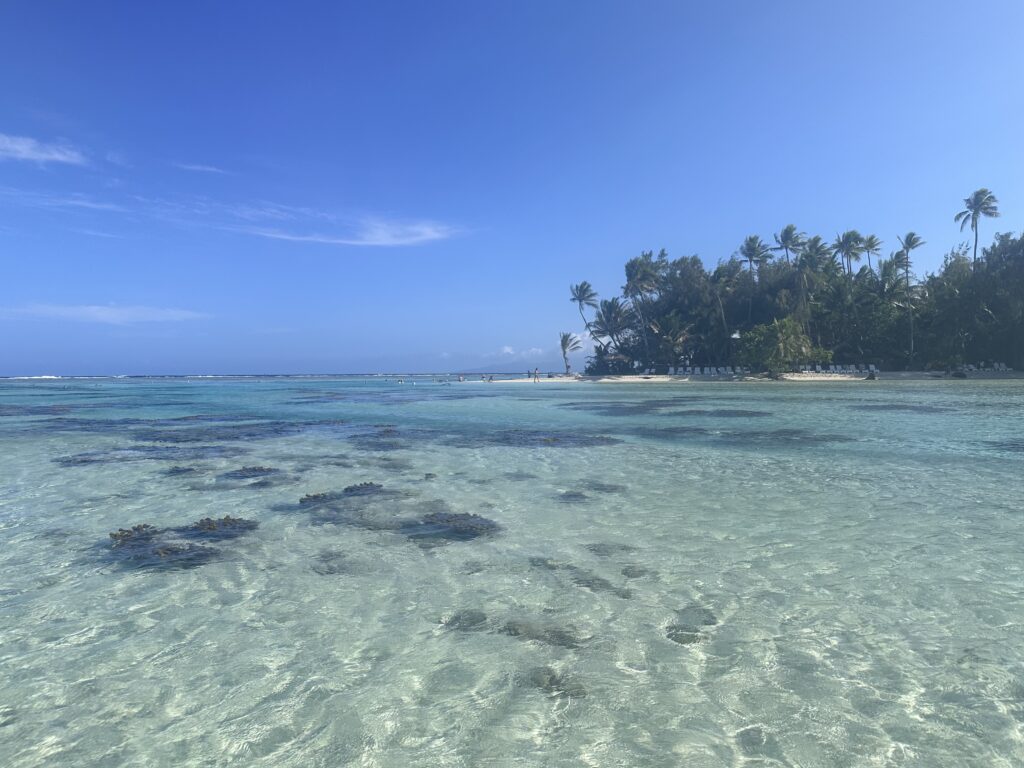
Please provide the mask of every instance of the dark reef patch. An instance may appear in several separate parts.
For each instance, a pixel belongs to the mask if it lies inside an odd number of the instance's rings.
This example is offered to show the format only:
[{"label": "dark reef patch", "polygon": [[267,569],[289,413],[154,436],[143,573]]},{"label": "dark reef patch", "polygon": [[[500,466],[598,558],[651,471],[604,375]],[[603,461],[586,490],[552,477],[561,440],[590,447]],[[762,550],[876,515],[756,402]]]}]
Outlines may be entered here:
[{"label": "dark reef patch", "polygon": [[622,440],[604,435],[597,435],[575,432],[555,432],[518,429],[514,430],[499,430],[474,434],[450,435],[441,438],[441,442],[446,446],[459,448],[500,447],[531,448],[576,448],[601,447],[619,444]]},{"label": "dark reef patch", "polygon": [[143,524],[127,529],[121,529],[110,534],[111,543],[110,554],[113,560],[129,567],[171,569],[185,569],[197,567],[220,556],[220,550],[188,542],[169,540],[161,530],[149,525]]},{"label": "dark reef patch", "polygon": [[311,569],[316,573],[320,575],[335,575],[351,573],[353,569],[351,564],[345,554],[341,552],[332,550],[327,550],[319,552]]},{"label": "dark reef patch", "polygon": [[503,477],[508,480],[515,482],[525,482],[531,480],[538,479],[538,475],[523,471],[515,471],[511,472],[503,473]]},{"label": "dark reef patch", "polygon": [[166,569],[170,570],[194,568],[218,558],[222,553],[220,549],[208,546],[204,542],[218,542],[236,538],[257,528],[259,523],[246,519],[226,516],[219,519],[205,518],[186,526],[167,529],[160,529],[147,524],[137,525],[110,533],[109,559],[127,567]]},{"label": "dark reef patch", "polygon": [[523,682],[553,698],[582,698],[588,695],[583,685],[572,677],[561,674],[549,666],[543,666],[530,669],[522,678]]},{"label": "dark reef patch", "polygon": [[472,631],[485,631],[488,627],[488,620],[486,615],[482,610],[474,609],[464,609],[455,612],[442,621],[442,626],[446,629],[465,632]]},{"label": "dark reef patch", "polygon": [[377,452],[390,452],[404,450],[410,448],[409,444],[398,439],[399,431],[391,427],[387,427],[371,433],[358,434],[349,437],[348,439],[352,446],[358,450]]},{"label": "dark reef patch", "polygon": [[718,624],[718,618],[710,608],[696,604],[692,604],[676,611],[677,616],[682,624],[697,626],[714,626]]},{"label": "dark reef patch", "polygon": [[175,465],[162,471],[161,474],[167,477],[173,477],[194,476],[201,473],[202,470],[193,466],[183,466]]},{"label": "dark reef patch", "polygon": [[614,401],[592,401],[572,402],[560,404],[559,407],[577,411],[589,412],[604,416],[615,417],[626,417],[651,414],[660,412],[665,409],[679,406],[693,401],[693,398],[680,397],[678,398],[652,399],[636,402]]},{"label": "dark reef patch", "polygon": [[692,645],[700,642],[703,638],[699,628],[689,625],[671,625],[666,628],[666,637],[671,641],[681,645]]},{"label": "dark reef patch", "polygon": [[5,405],[0,405],[0,417],[48,416],[64,414],[70,412],[73,408],[73,406],[61,404],[45,405],[25,405],[7,404]]},{"label": "dark reef patch", "polygon": [[1002,441],[988,441],[986,444],[993,449],[1015,453],[1024,453],[1024,440],[1004,440]]},{"label": "dark reef patch", "polygon": [[263,478],[281,474],[281,470],[275,468],[263,466],[247,466],[236,470],[232,470],[218,475],[218,479],[225,480],[241,480]]},{"label": "dark reef patch", "polygon": [[838,434],[813,432],[799,428],[783,428],[768,430],[715,430],[702,427],[673,426],[671,427],[645,428],[633,429],[631,433],[644,438],[672,441],[705,440],[734,445],[738,447],[753,446],[778,445],[791,447],[812,446],[827,444],[856,442],[856,438]]},{"label": "dark reef patch", "polygon": [[555,498],[558,502],[562,503],[573,504],[584,503],[590,500],[590,497],[583,493],[578,491],[566,491],[558,494]]},{"label": "dark reef patch", "polygon": [[524,640],[538,642],[546,645],[571,649],[579,649],[585,641],[579,637],[570,629],[542,624],[525,620],[509,620],[498,629],[499,633],[518,638]]},{"label": "dark reef patch", "polygon": [[435,512],[426,515],[416,522],[403,525],[400,531],[422,546],[429,546],[452,541],[467,541],[496,534],[501,530],[500,525],[494,521],[476,514],[468,513]]},{"label": "dark reef patch", "polygon": [[146,460],[185,462],[216,458],[235,458],[249,453],[248,449],[239,447],[217,446],[140,446],[131,448],[115,449],[104,451],[92,451],[53,459],[54,463],[64,467],[72,467]]},{"label": "dark reef patch", "polygon": [[755,418],[771,416],[771,412],[753,410],[735,409],[686,409],[671,412],[670,416],[699,416],[715,418]]},{"label": "dark reef patch", "polygon": [[581,482],[581,486],[587,490],[596,493],[610,494],[613,493],[622,493],[628,490],[625,485],[611,483],[595,480],[585,480]]},{"label": "dark reef patch", "polygon": [[204,518],[190,525],[170,530],[188,539],[206,541],[219,541],[236,538],[258,528],[259,523],[255,521],[228,515],[221,518]]},{"label": "dark reef patch", "polygon": [[310,430],[336,428],[347,424],[343,420],[330,419],[313,421],[271,421],[247,423],[233,423],[167,428],[150,428],[135,430],[132,434],[133,439],[143,442],[166,443],[196,443],[264,440],[296,435]]},{"label": "dark reef patch", "polygon": [[606,579],[592,572],[569,563],[563,563],[544,557],[532,557],[528,559],[531,566],[551,571],[563,571],[569,574],[569,578],[575,585],[596,593],[603,592],[613,594],[623,599],[629,599],[633,597],[632,589],[618,586]]},{"label": "dark reef patch", "polygon": [[629,544],[606,542],[597,542],[584,545],[586,549],[599,557],[606,558],[612,557],[623,554],[633,553],[638,551],[638,547]]},{"label": "dark reef patch", "polygon": [[852,410],[871,412],[897,412],[920,413],[943,413],[950,412],[954,409],[939,406],[903,403],[863,403],[848,405],[847,407]]},{"label": "dark reef patch", "polygon": [[650,577],[653,578],[658,576],[658,571],[641,566],[631,565],[626,565],[621,570],[621,574],[626,578],[630,579]]}]

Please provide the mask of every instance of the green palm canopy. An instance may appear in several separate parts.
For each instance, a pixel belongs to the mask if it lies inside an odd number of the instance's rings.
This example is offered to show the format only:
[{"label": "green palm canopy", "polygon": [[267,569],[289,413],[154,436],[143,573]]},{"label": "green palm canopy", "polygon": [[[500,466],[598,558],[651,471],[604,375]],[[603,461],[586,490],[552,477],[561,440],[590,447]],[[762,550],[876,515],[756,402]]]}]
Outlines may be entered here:
[{"label": "green palm canopy", "polygon": [[985,187],[977,190],[964,200],[964,209],[955,215],[954,220],[961,224],[961,232],[969,221],[974,237],[973,264],[977,265],[978,233],[978,222],[981,217],[988,217],[993,218],[999,216],[998,201],[992,192]]}]

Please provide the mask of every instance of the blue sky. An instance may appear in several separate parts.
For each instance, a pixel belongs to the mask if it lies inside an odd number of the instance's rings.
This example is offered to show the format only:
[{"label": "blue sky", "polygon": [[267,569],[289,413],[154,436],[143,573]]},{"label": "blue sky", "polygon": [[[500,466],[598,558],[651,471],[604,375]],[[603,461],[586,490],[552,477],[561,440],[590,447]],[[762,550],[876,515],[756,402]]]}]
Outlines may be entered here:
[{"label": "blue sky", "polygon": [[700,255],[709,266],[731,255],[746,234],[770,235],[789,222],[829,238],[847,227],[878,234],[888,251],[907,229],[924,236],[917,271],[932,270],[963,237],[952,219],[965,195],[983,185],[997,193],[1004,216],[982,231],[1019,231],[1023,212],[1024,2],[1007,0],[967,6],[948,2],[453,2],[149,3],[10,0],[0,13],[0,375],[139,373],[266,373],[555,367],[558,331],[581,329],[567,286],[586,278],[605,296],[619,292],[624,261],[646,249]]}]

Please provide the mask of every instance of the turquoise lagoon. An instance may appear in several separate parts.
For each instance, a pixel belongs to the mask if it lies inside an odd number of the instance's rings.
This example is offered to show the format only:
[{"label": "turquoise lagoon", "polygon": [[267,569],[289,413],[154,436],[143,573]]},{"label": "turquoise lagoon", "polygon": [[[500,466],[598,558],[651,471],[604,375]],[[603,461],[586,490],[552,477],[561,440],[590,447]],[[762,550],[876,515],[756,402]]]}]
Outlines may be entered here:
[{"label": "turquoise lagoon", "polygon": [[[4,381],[0,390],[0,766],[876,766],[1019,766],[1024,764],[1024,382],[980,382],[623,385],[441,384],[428,378],[256,378]],[[257,521],[259,527],[220,541],[186,526],[226,515]],[[108,533],[143,522],[164,530],[151,544],[113,548]]]}]

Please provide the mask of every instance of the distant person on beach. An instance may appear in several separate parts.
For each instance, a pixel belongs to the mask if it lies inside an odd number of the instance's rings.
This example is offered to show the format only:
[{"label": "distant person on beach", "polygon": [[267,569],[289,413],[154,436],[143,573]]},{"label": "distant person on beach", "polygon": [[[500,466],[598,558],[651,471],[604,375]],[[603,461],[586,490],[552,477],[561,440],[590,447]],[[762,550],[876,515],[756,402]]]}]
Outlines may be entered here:
[{"label": "distant person on beach", "polygon": [[535,368],[533,374],[533,378],[534,382],[539,382],[539,368]]}]

